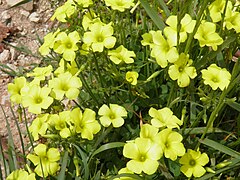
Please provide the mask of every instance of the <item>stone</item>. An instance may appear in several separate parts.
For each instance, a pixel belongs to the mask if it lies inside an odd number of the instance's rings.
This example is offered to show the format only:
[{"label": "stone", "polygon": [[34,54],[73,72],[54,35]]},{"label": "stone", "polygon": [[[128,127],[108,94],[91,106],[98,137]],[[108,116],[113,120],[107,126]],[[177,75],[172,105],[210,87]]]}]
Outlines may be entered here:
[{"label": "stone", "polygon": [[35,22],[36,23],[40,21],[39,14],[35,12],[34,11],[31,15],[30,13],[29,19],[31,22]]},{"label": "stone", "polygon": [[20,10],[20,14],[21,14],[26,17],[27,17],[31,14],[27,11],[22,9]]},{"label": "stone", "polygon": [[5,12],[4,10],[1,14],[1,17],[2,21],[8,21],[6,20],[11,19],[11,15],[9,14],[7,10]]},{"label": "stone", "polygon": [[2,63],[7,62],[10,57],[10,51],[8,50],[3,50],[2,54],[1,52],[0,55],[0,63]]}]

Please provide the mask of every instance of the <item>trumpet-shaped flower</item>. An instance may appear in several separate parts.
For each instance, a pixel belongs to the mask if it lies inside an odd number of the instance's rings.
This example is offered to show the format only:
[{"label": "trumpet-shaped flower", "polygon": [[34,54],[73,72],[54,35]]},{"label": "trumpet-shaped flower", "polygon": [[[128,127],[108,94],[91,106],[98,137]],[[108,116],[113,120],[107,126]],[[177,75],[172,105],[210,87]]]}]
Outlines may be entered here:
[{"label": "trumpet-shaped flower", "polygon": [[227,11],[226,15],[224,21],[225,19],[225,23],[226,27],[228,30],[233,29],[238,33],[240,32],[240,13],[238,12],[233,12],[232,10],[228,10],[230,11]]},{"label": "trumpet-shaped flower", "polygon": [[215,52],[217,50],[217,46],[222,44],[223,43],[223,39],[215,32],[216,30],[216,25],[214,23],[208,22],[202,22],[199,27],[194,37],[194,38],[198,40],[201,47],[207,46],[212,47],[212,48]]},{"label": "trumpet-shaped flower", "polygon": [[56,32],[51,32],[47,34],[44,38],[44,43],[40,46],[38,50],[39,50],[40,54],[44,56],[44,55],[48,55],[50,51],[50,49],[52,49],[54,45],[55,41],[55,39],[56,35],[60,32],[59,28]]},{"label": "trumpet-shaped flower", "polygon": [[158,133],[159,129],[149,124],[145,124],[141,126],[140,137],[141,138],[146,138],[150,139],[152,143],[159,143]]},{"label": "trumpet-shaped flower", "polygon": [[10,98],[11,102],[19,104],[22,102],[22,98],[21,89],[27,84],[26,79],[25,77],[19,77],[14,79],[14,83],[9,83],[8,86],[8,91],[10,94]]},{"label": "trumpet-shaped flower", "polygon": [[137,72],[133,71],[128,71],[126,74],[126,79],[130,84],[135,85],[137,84],[137,79],[139,75]]},{"label": "trumpet-shaped flower", "polygon": [[158,110],[154,108],[151,107],[149,111],[149,115],[152,117],[151,122],[152,125],[158,128],[164,127],[171,128],[179,128],[179,125],[181,125],[184,123],[176,117],[170,109],[166,107]]},{"label": "trumpet-shaped flower", "polygon": [[152,48],[154,47],[153,36],[155,33],[155,31],[151,31],[153,30],[149,31],[149,33],[146,33],[142,35],[143,40],[141,42],[142,45],[145,46],[149,45],[151,49]]},{"label": "trumpet-shaped flower", "polygon": [[151,56],[155,58],[156,58],[157,63],[163,68],[165,68],[168,64],[168,62],[174,63],[178,58],[179,56],[177,49],[167,40],[163,37],[162,32],[163,31],[157,31],[152,34],[153,38],[154,45],[151,52]]},{"label": "trumpet-shaped flower", "polygon": [[58,130],[60,135],[62,138],[66,138],[72,135],[71,134],[70,128],[73,128],[70,125],[72,120],[70,116],[70,111],[62,111],[64,112],[60,112],[59,115],[55,114],[50,116],[49,119],[51,126],[54,126],[56,130]]},{"label": "trumpet-shaped flower", "polygon": [[[195,19],[194,21],[189,14],[185,14],[185,16],[181,19],[180,23],[179,38],[179,42],[185,42],[187,38],[187,33],[192,33],[196,23]],[[177,16],[172,15],[171,17],[170,15],[166,21],[166,24],[168,25],[170,25],[164,28],[164,34],[172,45],[176,46],[177,44]]]},{"label": "trumpet-shaped flower", "polygon": [[88,30],[89,27],[95,23],[101,23],[102,25],[106,25],[105,24],[101,22],[100,18],[96,18],[96,16],[94,12],[93,11],[89,11],[91,12],[88,12],[84,15],[83,16],[82,25],[85,31]]},{"label": "trumpet-shaped flower", "polygon": [[130,51],[123,46],[124,45],[122,45],[117,48],[117,49],[109,51],[108,54],[110,56],[110,60],[116,64],[121,64],[119,63],[124,62],[128,64],[135,62],[133,58],[137,56],[135,55],[134,51]]},{"label": "trumpet-shaped flower", "polygon": [[77,43],[79,42],[80,38],[80,37],[77,31],[74,31],[68,34],[68,35],[64,32],[59,33],[55,39],[55,43],[53,48],[56,53],[62,54],[63,58],[68,61],[74,61],[74,60],[76,56],[75,50],[76,52],[78,49]]},{"label": "trumpet-shaped flower", "polygon": [[35,173],[29,173],[26,171],[22,169],[19,169],[14,171],[9,175],[7,176],[6,180],[36,180],[35,175]]},{"label": "trumpet-shaped flower", "polygon": [[132,6],[134,6],[134,0],[104,0],[107,6],[110,6],[113,10],[117,10],[121,12],[124,12],[126,8],[127,9],[128,9]]},{"label": "trumpet-shaped flower", "polygon": [[157,135],[159,139],[159,142],[163,150],[164,156],[167,158],[169,158],[174,161],[177,159],[177,156],[182,156],[185,154],[185,150],[184,146],[181,142],[183,138],[180,134],[167,128],[159,132],[159,134]]},{"label": "trumpet-shaped flower", "polygon": [[183,53],[181,53],[178,59],[174,64],[169,67],[168,73],[171,79],[173,80],[177,80],[177,82],[180,87],[184,87],[188,86],[190,82],[190,78],[193,79],[197,76],[196,70],[195,67],[191,66],[193,60],[189,59],[189,55],[187,55]]},{"label": "trumpet-shaped flower", "polygon": [[33,85],[29,87],[28,93],[24,93],[24,94],[22,98],[22,103],[23,107],[28,107],[29,112],[36,113],[34,114],[39,114],[41,113],[41,109],[48,109],[48,108],[53,102],[53,98],[49,96],[51,89],[47,87],[45,87],[41,88],[41,87],[37,85]]},{"label": "trumpet-shaped flower", "polygon": [[65,19],[70,17],[74,14],[76,7],[74,6],[76,6],[73,0],[68,0],[68,1],[64,3],[65,4],[61,6],[56,9],[52,17],[51,16],[51,20],[54,20],[55,18],[59,21],[62,22],[66,22],[67,20]]},{"label": "trumpet-shaped flower", "polygon": [[41,80],[45,80],[45,77],[50,75],[53,69],[51,65],[50,65],[46,67],[38,67],[34,68],[33,72],[29,73],[27,73],[28,78],[29,77],[33,77],[41,81]]},{"label": "trumpet-shaped flower", "polygon": [[109,107],[105,104],[101,106],[98,112],[98,113],[101,117],[100,116],[100,121],[103,126],[106,127],[110,126],[111,124],[116,128],[121,127],[124,123],[124,119],[122,118],[127,116],[127,112],[124,107],[120,106],[116,104],[110,104]]},{"label": "trumpet-shaped flower", "polygon": [[89,6],[93,4],[92,0],[76,0],[75,2],[84,8],[88,8]]},{"label": "trumpet-shaped flower", "polygon": [[62,99],[64,95],[69,99],[71,100],[77,98],[77,97],[79,93],[79,88],[81,88],[82,84],[81,80],[78,77],[74,76],[69,72],[64,72],[66,73],[61,74],[57,77],[52,79],[53,80],[49,80],[49,87],[53,88],[52,89],[54,98],[58,100],[62,100]]},{"label": "trumpet-shaped flower", "polygon": [[90,31],[91,32],[85,32],[83,38],[83,42],[88,45],[86,46],[91,46],[92,50],[95,52],[102,52],[104,48],[104,47],[109,49],[114,47],[116,40],[116,38],[112,36],[113,34],[113,29],[110,23],[106,25],[101,24],[103,23],[97,22],[95,23],[89,27]]},{"label": "trumpet-shaped flower", "polygon": [[204,84],[206,85],[210,85],[213,90],[217,90],[215,89],[219,88],[223,91],[224,89],[228,87],[229,83],[230,83],[231,75],[225,68],[221,68],[219,67],[215,64],[211,64],[208,68],[201,71],[202,75],[202,77],[204,80]]},{"label": "trumpet-shaped flower", "polygon": [[129,170],[135,173],[139,174],[143,172],[149,175],[155,173],[158,167],[158,161],[162,156],[162,151],[161,147],[157,144],[153,144],[150,139],[144,138],[138,138],[134,140],[136,141],[127,142],[124,146],[123,151],[123,155],[126,157],[131,159],[126,165]]},{"label": "trumpet-shaped flower", "polygon": [[[133,172],[126,167],[121,169],[118,171],[118,174],[126,174],[124,173],[131,174],[135,174]],[[122,177],[118,178],[114,178],[114,180],[136,180],[134,178],[130,177]]]},{"label": "trumpet-shaped flower", "polygon": [[[215,0],[215,1],[211,3],[208,7],[210,15],[211,18],[213,22],[218,22],[222,20],[222,14],[224,11],[225,6],[226,2],[226,0]],[[232,8],[232,3],[229,1],[228,0],[227,8]]]},{"label": "trumpet-shaped flower", "polygon": [[39,135],[45,135],[48,128],[48,123],[47,123],[49,115],[50,114],[42,114],[40,115],[36,118],[35,118],[29,128],[29,132],[32,134],[34,141],[38,140],[39,139]]},{"label": "trumpet-shaped flower", "polygon": [[70,115],[74,124],[75,131],[78,133],[81,133],[81,137],[85,139],[91,140],[93,139],[93,135],[98,133],[100,131],[101,127],[97,120],[96,119],[96,114],[93,110],[86,108],[84,112],[82,114],[82,112],[79,108],[75,108],[71,113]]},{"label": "trumpet-shaped flower", "polygon": [[54,175],[60,168],[59,164],[56,162],[60,160],[60,155],[59,151],[55,148],[51,148],[47,149],[47,146],[44,144],[38,144],[34,149],[34,151],[36,155],[32,154],[28,154],[27,157],[36,167],[34,170],[37,174],[38,176],[42,177],[46,177],[49,175]]},{"label": "trumpet-shaped flower", "polygon": [[206,170],[202,167],[205,166],[209,161],[209,159],[206,153],[201,154],[201,152],[188,149],[187,153],[183,155],[179,161],[182,165],[180,169],[186,176],[190,178],[193,174],[194,177],[200,177],[205,174]]},{"label": "trumpet-shaped flower", "polygon": [[59,63],[59,64],[58,68],[54,71],[54,74],[58,76],[63,73],[68,72],[70,72],[73,76],[76,75],[76,74],[79,70],[75,61],[70,62],[66,61],[63,59],[61,59]]}]

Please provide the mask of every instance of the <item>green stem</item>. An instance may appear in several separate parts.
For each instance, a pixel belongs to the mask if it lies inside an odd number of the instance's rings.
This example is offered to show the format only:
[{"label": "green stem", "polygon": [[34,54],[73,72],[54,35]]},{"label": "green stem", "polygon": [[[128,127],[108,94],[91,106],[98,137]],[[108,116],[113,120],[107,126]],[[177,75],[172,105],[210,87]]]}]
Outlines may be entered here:
[{"label": "green stem", "polygon": [[98,78],[100,82],[102,89],[104,87],[103,82],[103,78],[100,71],[97,59],[95,53],[93,52],[94,59],[93,57],[94,61],[94,63],[95,63],[98,76]]},{"label": "green stem", "polygon": [[187,41],[186,47],[184,53],[187,54],[188,54],[193,38],[197,31],[199,26],[200,26],[201,22],[201,19],[204,14],[204,12],[207,6],[208,2],[208,0],[204,0],[204,2],[203,2],[200,10],[198,14],[197,13],[196,24],[194,28],[193,33],[190,34]]}]

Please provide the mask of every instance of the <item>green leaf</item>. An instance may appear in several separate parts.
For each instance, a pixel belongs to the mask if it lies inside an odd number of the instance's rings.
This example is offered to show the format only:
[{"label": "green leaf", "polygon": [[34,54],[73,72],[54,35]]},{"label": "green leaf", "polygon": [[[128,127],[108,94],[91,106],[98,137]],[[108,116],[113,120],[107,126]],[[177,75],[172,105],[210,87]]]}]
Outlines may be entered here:
[{"label": "green leaf", "polygon": [[230,99],[229,98],[226,102],[226,104],[227,104],[234,109],[240,112],[240,104],[235,102]]},{"label": "green leaf", "polygon": [[113,177],[109,178],[109,180],[114,180],[115,178],[126,177],[130,177],[136,180],[143,180],[143,178],[142,178],[137,175],[133,174],[123,173],[124,174],[120,174]]},{"label": "green leaf", "polygon": [[61,169],[57,179],[60,180],[65,180],[65,174],[67,165],[68,157],[69,159],[68,152],[69,151],[65,150],[63,158],[62,157]]},{"label": "green leaf", "polygon": [[9,8],[7,9],[9,9],[22,5],[32,1],[33,0],[25,0],[21,1],[18,3],[14,5]]},{"label": "green leaf", "polygon": [[158,0],[159,3],[167,17],[169,17],[171,14],[165,2],[163,1],[165,0]]},{"label": "green leaf", "polygon": [[207,139],[201,140],[200,141],[200,142],[208,146],[220,151],[233,157],[237,159],[240,159],[240,153],[235,151],[228,147],[221,144],[217,142],[206,138]]},{"label": "green leaf", "polygon": [[142,6],[143,6],[147,13],[153,21],[157,27],[161,30],[163,30],[165,27],[165,25],[163,21],[160,17],[158,13],[154,8],[150,7],[149,3],[145,0],[140,0]]},{"label": "green leaf", "polygon": [[114,142],[106,144],[105,144],[101,146],[96,150],[94,151],[89,160],[89,163],[93,157],[98,154],[104,151],[115,148],[122,147],[126,144],[125,143],[119,142]]},{"label": "green leaf", "polygon": [[238,159],[234,159],[230,161],[231,163],[231,164],[224,168],[218,170],[214,172],[216,173],[209,173],[205,175],[200,178],[195,179],[198,180],[208,180],[212,178],[212,177],[216,177],[216,175],[225,172],[223,171],[227,171],[231,169],[238,168],[240,168],[237,166],[240,166],[239,161],[240,163],[240,160]]},{"label": "green leaf", "polygon": [[81,150],[82,149],[77,146],[78,145],[72,144],[74,147],[75,145],[75,147],[80,154],[83,164],[84,172],[84,180],[88,180],[89,178],[89,169],[87,161],[87,155]]}]

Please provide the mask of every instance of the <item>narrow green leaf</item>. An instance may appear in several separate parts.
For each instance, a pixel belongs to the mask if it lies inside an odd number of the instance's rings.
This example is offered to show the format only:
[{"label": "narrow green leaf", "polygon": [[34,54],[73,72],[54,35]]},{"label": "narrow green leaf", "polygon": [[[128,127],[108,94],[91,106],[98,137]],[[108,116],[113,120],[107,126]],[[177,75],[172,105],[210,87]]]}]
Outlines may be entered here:
[{"label": "narrow green leaf", "polygon": [[240,112],[240,104],[231,100],[232,99],[228,99],[226,102],[226,104],[227,104],[234,109]]},{"label": "narrow green leaf", "polygon": [[150,7],[149,3],[145,0],[140,0],[142,6],[143,6],[147,13],[153,21],[157,27],[161,30],[163,30],[165,27],[165,25],[163,21],[160,17],[158,13],[154,8]]},{"label": "narrow green leaf", "polygon": [[94,152],[92,156],[96,156],[95,155],[100,153],[101,152],[111,149],[119,147],[123,147],[125,144],[126,143],[118,142],[115,142],[111,143],[105,144],[100,147]]},{"label": "narrow green leaf", "polygon": [[198,180],[208,180],[212,178],[212,177],[216,177],[216,175],[217,175],[224,172],[225,171],[236,168],[239,168],[240,164],[240,162],[239,164],[240,160],[238,159],[235,159],[231,160],[232,163],[226,167],[218,170],[216,171],[214,172],[216,173],[209,173],[205,175],[200,178],[195,179]]},{"label": "narrow green leaf", "polygon": [[[2,137],[0,134],[0,150],[1,154],[0,155],[0,159],[3,163],[3,165],[4,173],[7,174],[7,162],[5,158],[2,144]],[[1,168],[1,172],[2,174],[2,170]]]},{"label": "narrow green leaf", "polygon": [[65,150],[63,158],[62,157],[61,169],[57,179],[60,180],[65,180],[65,175],[67,164],[68,159],[69,155],[68,157],[68,152],[69,151]]},{"label": "narrow green leaf", "polygon": [[22,5],[32,1],[33,0],[25,0],[21,1],[18,3],[14,5],[9,8],[7,9],[9,9]]},{"label": "narrow green leaf", "polygon": [[87,162],[87,155],[81,150],[82,149],[77,146],[78,145],[72,144],[74,147],[75,145],[75,147],[80,154],[83,164],[84,172],[84,180],[88,180],[89,178],[89,168]]},{"label": "narrow green leaf", "polygon": [[164,0],[158,0],[159,3],[167,17],[169,17],[171,14]]},{"label": "narrow green leaf", "polygon": [[206,138],[207,139],[205,139],[201,141],[200,142],[206,145],[222,152],[231,156],[235,158],[240,159],[240,153],[235,151],[228,147],[221,144],[217,142]]}]

